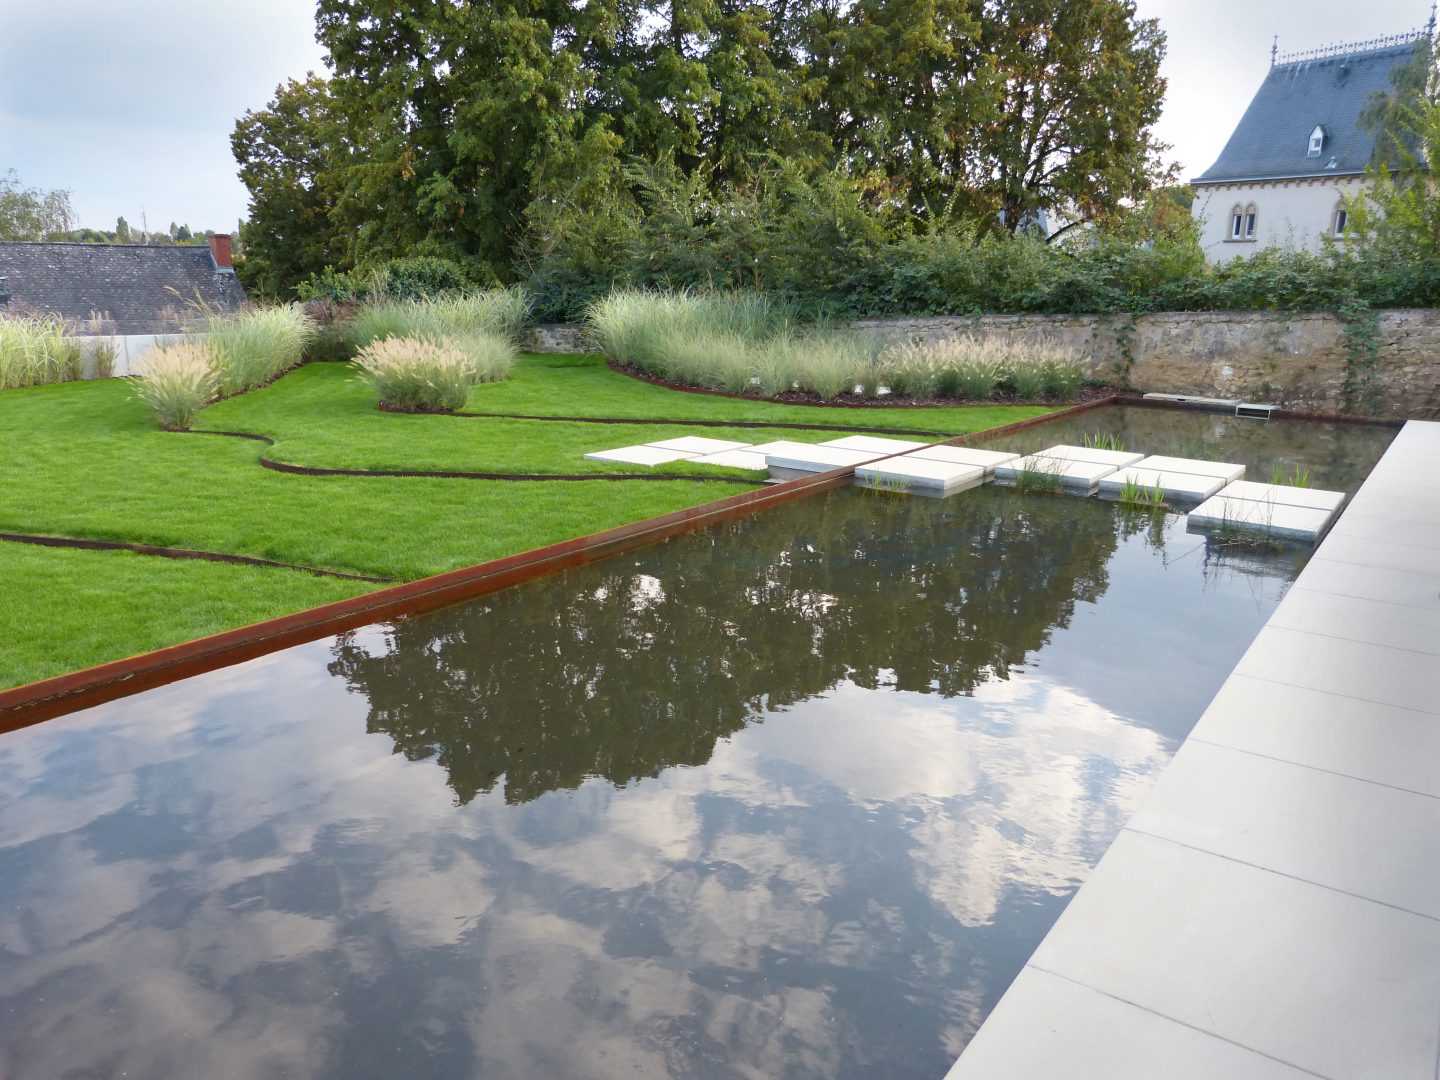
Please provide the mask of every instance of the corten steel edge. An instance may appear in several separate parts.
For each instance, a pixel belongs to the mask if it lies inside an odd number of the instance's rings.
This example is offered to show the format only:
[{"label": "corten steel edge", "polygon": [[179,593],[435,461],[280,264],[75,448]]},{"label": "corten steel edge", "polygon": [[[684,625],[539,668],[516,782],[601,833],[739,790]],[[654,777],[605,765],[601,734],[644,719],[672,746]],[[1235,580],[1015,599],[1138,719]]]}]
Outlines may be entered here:
[{"label": "corten steel edge", "polygon": [[[792,480],[582,537],[425,578],[18,687],[0,692],[0,733],[16,730],[60,715],[125,697],[182,679],[372,623],[421,614],[697,530],[849,485],[856,465]],[[996,428],[950,438],[931,445],[959,445],[999,437],[1064,420],[1118,401],[1112,396]]]}]

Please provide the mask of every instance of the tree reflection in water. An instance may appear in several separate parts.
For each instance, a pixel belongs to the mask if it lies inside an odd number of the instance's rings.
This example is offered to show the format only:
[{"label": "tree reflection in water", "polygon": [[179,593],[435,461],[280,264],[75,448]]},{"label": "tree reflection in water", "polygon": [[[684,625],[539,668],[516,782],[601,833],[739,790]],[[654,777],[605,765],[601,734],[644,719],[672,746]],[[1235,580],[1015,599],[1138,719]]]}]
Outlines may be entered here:
[{"label": "tree reflection in water", "polygon": [[351,634],[338,640],[331,670],[370,701],[369,731],[388,735],[410,760],[436,759],[462,805],[503,780],[506,800],[518,804],[598,775],[617,785],[678,765],[703,765],[721,740],[769,711],[821,694],[842,682],[959,696],[990,679],[1003,679],[1071,618],[1077,601],[1095,601],[1103,592],[1120,521],[1109,507],[1062,496],[1024,496],[987,487],[945,502],[843,492],[751,518],[393,626],[378,656]]}]

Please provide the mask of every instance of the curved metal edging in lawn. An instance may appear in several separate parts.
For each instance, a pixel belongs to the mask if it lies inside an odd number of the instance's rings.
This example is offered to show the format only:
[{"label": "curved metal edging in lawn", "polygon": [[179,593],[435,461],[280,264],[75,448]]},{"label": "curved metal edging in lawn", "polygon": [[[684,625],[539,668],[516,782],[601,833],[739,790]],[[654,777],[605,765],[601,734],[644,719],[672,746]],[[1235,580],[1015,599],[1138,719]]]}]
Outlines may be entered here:
[{"label": "curved metal edging in lawn", "polygon": [[394,584],[394,578],[356,574],[305,565],[212,551],[149,545],[137,543],[63,537],[49,535],[0,532],[0,541],[48,547],[100,551],[128,551],[137,554],[183,560],[196,560],[303,571],[314,575],[377,584]]},{"label": "curved metal edging in lawn", "polygon": [[[604,481],[681,481],[743,484],[757,487],[760,482],[750,478],[703,475],[659,473],[576,473],[570,474],[489,472],[446,470],[385,470],[303,466],[273,461],[262,454],[258,460],[261,467],[288,474],[314,476],[351,476],[355,477],[457,479],[509,482],[569,482],[599,480]],[[181,434],[224,436],[258,441],[273,447],[275,440],[267,436],[245,432],[195,429]]]}]

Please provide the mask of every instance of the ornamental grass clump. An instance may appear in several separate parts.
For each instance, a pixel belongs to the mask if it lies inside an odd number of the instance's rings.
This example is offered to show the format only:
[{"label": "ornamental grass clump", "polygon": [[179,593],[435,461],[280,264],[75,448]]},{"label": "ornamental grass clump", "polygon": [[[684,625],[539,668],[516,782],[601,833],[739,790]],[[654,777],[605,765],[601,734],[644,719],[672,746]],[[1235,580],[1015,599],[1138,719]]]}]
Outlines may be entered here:
[{"label": "ornamental grass clump", "polygon": [[0,317],[0,390],[75,380],[82,376],[83,356],[80,342],[69,334],[63,321],[52,317]]},{"label": "ornamental grass clump", "polygon": [[[793,314],[785,304],[766,295],[752,292],[702,293],[620,289],[592,303],[586,311],[587,332],[603,352],[614,361],[675,381],[709,385],[718,381],[735,382],[734,362],[723,376],[696,360],[694,347],[682,350],[684,355],[676,355],[678,344],[714,341],[732,355],[736,341],[744,343],[752,354],[764,345],[784,336],[794,324]],[[753,354],[748,360],[752,367],[759,367]],[[684,372],[700,378],[684,378]]]},{"label": "ornamental grass clump", "polygon": [[213,356],[222,396],[231,396],[262,386],[302,362],[304,350],[316,331],[315,324],[298,305],[293,304],[251,310],[234,315],[213,313],[205,319],[205,331]]},{"label": "ornamental grass clump", "polygon": [[385,338],[368,344],[357,354],[356,363],[378,392],[381,406],[401,410],[425,412],[453,412],[463,407],[472,386],[506,377],[514,360],[513,349],[507,341],[493,335],[471,334],[464,338],[410,336]]},{"label": "ornamental grass clump", "polygon": [[161,427],[173,431],[189,430],[199,410],[219,393],[220,380],[216,365],[216,354],[208,343],[184,340],[152,348],[137,364],[136,393],[154,412]]},{"label": "ornamental grass clump", "polygon": [[498,339],[518,347],[530,315],[530,299],[523,289],[513,287],[454,294],[434,298],[382,301],[366,305],[346,324],[345,335],[350,348],[360,350],[374,342],[390,338],[467,338],[478,334]]}]

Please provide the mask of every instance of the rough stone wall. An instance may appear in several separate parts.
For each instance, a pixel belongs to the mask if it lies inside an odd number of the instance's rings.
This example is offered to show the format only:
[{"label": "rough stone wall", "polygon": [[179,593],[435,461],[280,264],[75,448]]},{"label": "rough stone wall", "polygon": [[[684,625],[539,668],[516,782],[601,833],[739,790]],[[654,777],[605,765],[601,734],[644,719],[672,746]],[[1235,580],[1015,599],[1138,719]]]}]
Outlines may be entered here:
[{"label": "rough stone wall", "polygon": [[[1055,345],[1082,358],[1093,377],[1147,391],[1235,398],[1312,411],[1341,411],[1346,370],[1346,332],[1340,320],[1329,313],[1179,312],[1130,317],[1053,315],[952,317],[864,320],[854,325],[896,340],[933,342],[964,334]],[[1372,375],[1380,413],[1405,418],[1440,418],[1440,310],[1381,311],[1379,361]]]},{"label": "rough stone wall", "polygon": [[596,351],[585,342],[581,324],[552,324],[537,324],[528,331],[524,347],[526,352],[579,354]]}]

